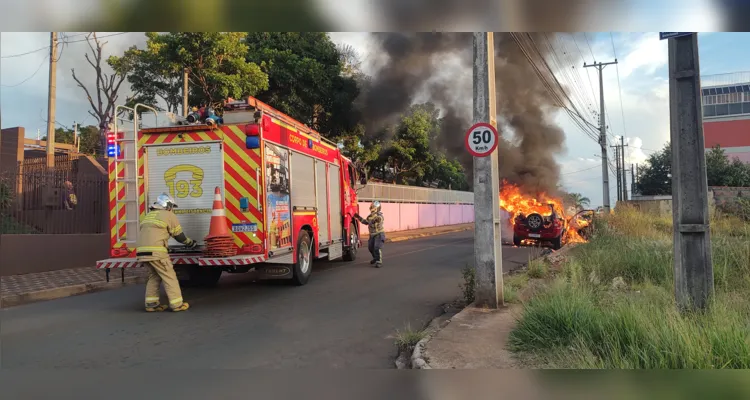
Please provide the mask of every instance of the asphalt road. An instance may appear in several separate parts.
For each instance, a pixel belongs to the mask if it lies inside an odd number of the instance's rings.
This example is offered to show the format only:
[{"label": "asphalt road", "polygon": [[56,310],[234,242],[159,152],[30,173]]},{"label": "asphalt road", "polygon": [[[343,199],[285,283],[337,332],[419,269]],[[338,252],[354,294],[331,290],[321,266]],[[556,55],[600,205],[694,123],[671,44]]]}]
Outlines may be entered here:
[{"label": "asphalt road", "polygon": [[[473,260],[473,232],[469,231],[389,244],[384,249],[385,266],[381,269],[372,268],[363,253],[355,263],[317,262],[309,284],[299,287],[268,283],[252,283],[247,275],[225,275],[216,289],[185,289],[184,296],[192,308],[184,313],[146,313],[142,311],[143,285],[0,310],[0,354],[3,368],[179,368],[183,369],[310,368],[393,368],[395,349],[392,336],[395,331],[407,327],[420,328],[440,312],[440,306],[459,297],[460,269]],[[533,249],[505,247],[503,253],[505,271],[527,262]]]}]

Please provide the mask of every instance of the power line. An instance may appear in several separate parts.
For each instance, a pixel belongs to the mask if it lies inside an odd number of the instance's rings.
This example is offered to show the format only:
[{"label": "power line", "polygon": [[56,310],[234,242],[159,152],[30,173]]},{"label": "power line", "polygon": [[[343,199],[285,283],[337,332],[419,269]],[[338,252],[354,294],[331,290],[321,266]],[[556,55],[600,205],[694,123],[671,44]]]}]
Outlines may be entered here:
[{"label": "power line", "polygon": [[597,168],[601,168],[601,165],[598,165],[584,169],[566,173],[560,174],[563,175],[569,175],[578,173],[583,172]]},{"label": "power line", "polygon": [[0,83],[0,86],[10,88],[19,86],[25,83],[31,79],[40,71],[42,66],[48,61],[49,57],[50,56],[46,56],[39,65],[38,67],[32,75],[20,82],[16,84],[12,85],[1,85]]},{"label": "power line", "polygon": [[[616,64],[617,79],[618,83],[618,87],[620,103],[621,112],[623,127],[623,137],[627,137],[625,120],[624,109],[624,104],[623,104],[621,88],[619,73],[619,66]],[[610,32],[610,37],[612,45],[614,57],[617,59],[617,56],[613,36],[612,32]]]},{"label": "power line", "polygon": [[[28,52],[11,55],[5,56],[0,56],[1,59],[12,58],[19,57],[35,53],[40,51],[47,50],[51,47],[49,46],[42,47]],[[127,34],[132,32],[120,32],[116,33],[96,37],[99,39]],[[70,41],[66,41],[65,43],[68,44],[72,43],[85,42],[89,40],[89,38],[85,38],[87,39],[82,39]],[[80,35],[74,35],[70,37],[75,37]],[[66,38],[70,38],[67,35]]]}]

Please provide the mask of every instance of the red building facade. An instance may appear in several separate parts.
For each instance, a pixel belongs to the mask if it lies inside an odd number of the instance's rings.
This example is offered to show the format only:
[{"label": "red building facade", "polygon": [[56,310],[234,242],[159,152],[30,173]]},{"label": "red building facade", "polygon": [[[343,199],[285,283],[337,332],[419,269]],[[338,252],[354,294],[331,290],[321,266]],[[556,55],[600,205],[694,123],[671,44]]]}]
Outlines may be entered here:
[{"label": "red building facade", "polygon": [[750,164],[750,82],[707,86],[702,86],[703,118],[703,126],[706,150],[719,145],[730,158],[737,158]]}]

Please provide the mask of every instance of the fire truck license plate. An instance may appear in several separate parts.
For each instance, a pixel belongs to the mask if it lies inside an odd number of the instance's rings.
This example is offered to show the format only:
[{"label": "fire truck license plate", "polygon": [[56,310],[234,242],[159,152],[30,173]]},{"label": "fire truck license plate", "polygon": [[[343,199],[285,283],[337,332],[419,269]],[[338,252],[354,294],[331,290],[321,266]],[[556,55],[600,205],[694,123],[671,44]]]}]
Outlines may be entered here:
[{"label": "fire truck license plate", "polygon": [[527,235],[532,238],[540,238],[541,235],[539,234],[532,234],[534,233]]},{"label": "fire truck license plate", "polygon": [[257,224],[253,223],[248,223],[246,224],[233,224],[232,227],[232,231],[235,232],[256,232],[257,230]]}]

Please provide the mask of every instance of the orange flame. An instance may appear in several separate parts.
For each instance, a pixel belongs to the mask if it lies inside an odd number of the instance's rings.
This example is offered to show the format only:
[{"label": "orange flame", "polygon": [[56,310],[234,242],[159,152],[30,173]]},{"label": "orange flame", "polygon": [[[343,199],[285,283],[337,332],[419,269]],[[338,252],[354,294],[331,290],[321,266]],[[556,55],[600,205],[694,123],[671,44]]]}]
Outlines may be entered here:
[{"label": "orange flame", "polygon": [[567,243],[583,243],[587,241],[579,234],[579,230],[590,224],[586,219],[576,218],[576,221],[571,221],[573,216],[566,216],[564,204],[561,198],[542,192],[535,196],[531,196],[524,193],[518,185],[503,180],[500,192],[500,207],[509,214],[511,224],[515,224],[515,220],[519,215],[526,216],[533,213],[537,213],[543,216],[549,216],[552,212],[550,204],[554,207],[556,214],[567,221],[566,238]]}]

